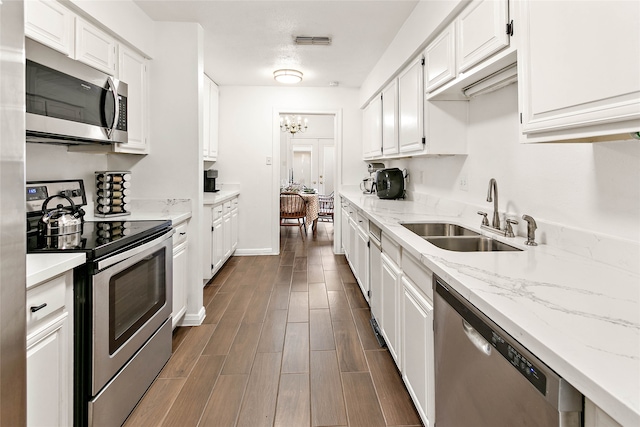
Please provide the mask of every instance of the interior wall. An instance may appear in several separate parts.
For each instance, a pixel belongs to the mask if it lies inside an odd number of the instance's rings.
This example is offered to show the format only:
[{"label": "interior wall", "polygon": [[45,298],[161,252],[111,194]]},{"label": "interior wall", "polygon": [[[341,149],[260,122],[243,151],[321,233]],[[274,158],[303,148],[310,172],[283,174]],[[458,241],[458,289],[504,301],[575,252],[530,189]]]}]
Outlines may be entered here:
[{"label": "interior wall", "polygon": [[[274,87],[220,86],[220,96],[219,159],[214,166],[219,172],[219,179],[223,186],[231,184],[240,185],[240,229],[238,253],[276,253],[278,248],[271,238],[272,225],[279,220],[272,215],[271,206],[278,191],[273,182],[279,182],[279,175],[274,162],[280,158],[279,141],[273,139],[275,122],[274,111],[342,111],[343,122],[342,131],[342,162],[340,166],[343,183],[355,182],[366,169],[366,164],[362,160],[362,145],[361,136],[362,120],[357,101],[358,90],[347,88],[308,88]],[[267,156],[274,160],[272,165],[267,165]]]},{"label": "interior wall", "polygon": [[[394,161],[389,165],[408,169],[411,177],[407,185],[408,190],[458,200],[491,211],[493,205],[485,201],[490,177],[497,180],[499,192],[499,209],[518,215],[529,214],[539,222],[554,223],[636,241],[640,236],[640,141],[627,141],[596,143],[561,143],[519,144],[517,89],[515,84],[495,92],[471,99],[469,106],[468,156],[455,156],[432,158],[419,158]],[[462,177],[469,184],[466,192],[459,187]]]}]

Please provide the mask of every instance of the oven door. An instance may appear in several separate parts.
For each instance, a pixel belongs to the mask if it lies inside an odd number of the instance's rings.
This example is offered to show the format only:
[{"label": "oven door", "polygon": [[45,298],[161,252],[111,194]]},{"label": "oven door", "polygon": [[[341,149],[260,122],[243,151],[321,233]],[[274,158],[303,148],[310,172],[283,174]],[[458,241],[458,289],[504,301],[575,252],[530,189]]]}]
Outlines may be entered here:
[{"label": "oven door", "polygon": [[[124,366],[171,315],[172,299],[172,229],[159,237],[126,251],[97,262],[99,272],[94,275],[92,285],[93,301],[92,314],[93,332],[92,355],[92,395],[96,395],[115,374]],[[171,346],[170,340],[167,345]]]}]

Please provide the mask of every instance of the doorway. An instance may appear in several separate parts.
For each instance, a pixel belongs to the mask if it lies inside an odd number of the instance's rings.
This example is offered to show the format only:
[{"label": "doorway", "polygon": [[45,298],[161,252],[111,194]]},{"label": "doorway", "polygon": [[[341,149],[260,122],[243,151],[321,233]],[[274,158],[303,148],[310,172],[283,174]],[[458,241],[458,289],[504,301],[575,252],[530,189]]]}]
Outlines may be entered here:
[{"label": "doorway", "polygon": [[[278,169],[276,176],[278,190],[294,182],[316,190],[320,194],[334,194],[334,207],[340,178],[340,174],[341,126],[341,110],[333,111],[307,111],[274,109],[274,141],[279,143],[279,147],[274,147],[279,156]],[[293,133],[281,131],[279,124],[287,115],[291,119],[300,116],[303,123],[306,118],[309,127],[304,131]],[[276,247],[280,247],[280,228],[278,223],[274,228],[273,236]],[[279,195],[274,198],[279,218]],[[340,250],[333,241],[333,249],[337,254]],[[334,227],[339,228],[340,224],[337,220]]]}]

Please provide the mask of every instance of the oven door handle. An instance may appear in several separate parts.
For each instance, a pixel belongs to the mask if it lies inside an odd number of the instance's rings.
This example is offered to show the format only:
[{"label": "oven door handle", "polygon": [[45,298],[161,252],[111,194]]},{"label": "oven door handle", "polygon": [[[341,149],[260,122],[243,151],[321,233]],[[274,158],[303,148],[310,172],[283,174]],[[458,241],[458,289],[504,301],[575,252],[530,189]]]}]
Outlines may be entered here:
[{"label": "oven door handle", "polygon": [[111,266],[119,262],[132,257],[141,253],[155,246],[172,237],[175,231],[176,230],[172,229],[170,231],[164,234],[160,237],[129,250],[107,258],[97,263],[98,270],[102,270]]}]

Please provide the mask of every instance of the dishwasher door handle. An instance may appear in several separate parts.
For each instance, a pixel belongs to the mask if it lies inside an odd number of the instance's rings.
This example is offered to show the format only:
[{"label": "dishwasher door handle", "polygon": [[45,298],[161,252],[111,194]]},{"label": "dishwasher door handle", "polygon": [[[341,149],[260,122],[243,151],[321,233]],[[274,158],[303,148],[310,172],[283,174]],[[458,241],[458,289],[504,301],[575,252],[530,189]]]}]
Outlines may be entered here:
[{"label": "dishwasher door handle", "polygon": [[464,332],[471,343],[479,350],[486,355],[489,356],[491,355],[491,346],[489,342],[474,328],[467,322],[463,318],[462,323]]}]

